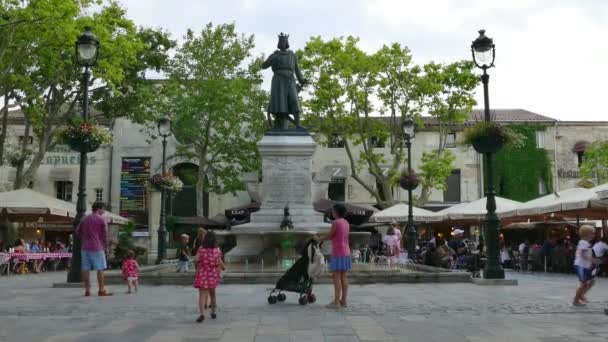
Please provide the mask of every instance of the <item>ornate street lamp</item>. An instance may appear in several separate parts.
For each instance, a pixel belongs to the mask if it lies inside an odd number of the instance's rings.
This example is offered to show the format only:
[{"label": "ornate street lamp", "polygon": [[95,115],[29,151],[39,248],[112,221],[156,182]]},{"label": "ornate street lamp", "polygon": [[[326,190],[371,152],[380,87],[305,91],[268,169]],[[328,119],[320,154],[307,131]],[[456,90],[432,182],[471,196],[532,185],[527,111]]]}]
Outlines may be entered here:
[{"label": "ornate street lamp", "polygon": [[407,158],[408,166],[407,173],[403,173],[400,179],[400,184],[403,189],[408,191],[408,219],[406,231],[407,242],[408,258],[415,261],[416,246],[417,232],[413,217],[413,200],[412,192],[418,187],[418,180],[415,174],[412,170],[411,161],[411,140],[415,134],[415,125],[412,118],[406,118],[403,124],[403,132],[405,140],[405,144],[407,149]]},{"label": "ornate street lamp", "polygon": [[[82,78],[83,95],[82,108],[82,117],[84,121],[88,121],[89,117],[89,108],[88,97],[90,77],[90,73],[89,68],[96,65],[99,53],[100,43],[91,31],[90,27],[85,27],[85,31],[77,40],[75,44],[75,58],[79,66],[84,67]],[[73,252],[72,263],[67,278],[68,282],[82,282],[81,263],[81,242],[76,233],[77,228],[86,211],[86,183],[87,157],[87,152],[84,148],[80,150],[79,182],[77,200],[77,214],[73,223],[73,243],[72,254]]]},{"label": "ornate street lamp", "polygon": [[[485,279],[504,279],[505,275],[499,260],[499,237],[498,230],[501,222],[496,214],[496,205],[494,183],[494,152],[488,152],[483,154],[487,162],[487,185],[486,194],[487,200],[486,207],[487,211],[485,223],[485,240],[487,252],[487,259],[484,270],[483,275]],[[483,71],[481,78],[484,88],[484,118],[487,122],[491,121],[489,103],[489,93],[488,89],[489,77],[486,70],[494,66],[495,54],[495,46],[492,39],[485,35],[485,30],[479,30],[479,36],[472,43],[471,48],[474,64]],[[498,145],[495,150],[498,150]]]},{"label": "ornate street lamp", "polygon": [[[167,237],[166,224],[166,214],[165,210],[166,192],[165,187],[161,187],[161,205],[160,222],[158,232],[158,254],[156,262],[159,265],[166,256],[166,241]],[[167,116],[165,116],[157,122],[157,127],[159,135],[163,138],[162,143],[162,171],[163,176],[166,171],[166,153],[167,139],[172,133],[172,120]]]}]

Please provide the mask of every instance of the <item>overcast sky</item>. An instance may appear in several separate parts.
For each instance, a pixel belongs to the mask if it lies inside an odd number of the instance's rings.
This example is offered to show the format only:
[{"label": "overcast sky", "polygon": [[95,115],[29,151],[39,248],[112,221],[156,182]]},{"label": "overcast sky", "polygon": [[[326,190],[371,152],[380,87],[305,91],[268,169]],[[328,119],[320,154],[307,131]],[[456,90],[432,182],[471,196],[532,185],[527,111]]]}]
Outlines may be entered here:
[{"label": "overcast sky", "polygon": [[[198,31],[208,22],[219,23],[235,22],[239,32],[254,34],[256,38],[256,52],[268,54],[276,48],[276,35],[282,31],[290,34],[290,44],[293,50],[303,47],[310,36],[320,35],[325,38],[350,35],[361,37],[361,48],[372,52],[385,43],[399,42],[410,47],[417,63],[446,62],[470,58],[470,42],[476,38],[478,29],[485,28],[496,44],[496,67],[490,71],[490,104],[492,108],[522,108],[562,120],[585,120],[608,121],[608,96],[608,0],[363,0],[119,0],[126,6],[129,16],[139,25],[160,27],[171,32],[174,38],[181,38],[188,28]],[[482,102],[483,94],[480,86],[477,92],[478,107]],[[265,76],[269,79],[272,72],[267,70]]]}]

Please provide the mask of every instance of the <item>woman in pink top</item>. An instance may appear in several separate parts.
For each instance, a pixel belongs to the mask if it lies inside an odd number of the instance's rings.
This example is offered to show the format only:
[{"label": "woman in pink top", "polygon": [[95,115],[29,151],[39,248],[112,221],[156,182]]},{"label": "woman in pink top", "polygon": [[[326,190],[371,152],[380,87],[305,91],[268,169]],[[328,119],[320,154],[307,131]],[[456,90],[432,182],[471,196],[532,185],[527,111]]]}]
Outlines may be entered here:
[{"label": "woman in pink top", "polygon": [[347,277],[347,273],[351,268],[351,260],[349,244],[349,234],[350,230],[349,223],[344,218],[346,211],[345,205],[337,204],[333,208],[333,212],[334,221],[328,234],[320,237],[321,240],[331,240],[332,244],[332,255],[330,263],[330,271],[332,272],[334,288],[334,300],[326,306],[328,308],[338,308],[347,306],[348,281]]}]

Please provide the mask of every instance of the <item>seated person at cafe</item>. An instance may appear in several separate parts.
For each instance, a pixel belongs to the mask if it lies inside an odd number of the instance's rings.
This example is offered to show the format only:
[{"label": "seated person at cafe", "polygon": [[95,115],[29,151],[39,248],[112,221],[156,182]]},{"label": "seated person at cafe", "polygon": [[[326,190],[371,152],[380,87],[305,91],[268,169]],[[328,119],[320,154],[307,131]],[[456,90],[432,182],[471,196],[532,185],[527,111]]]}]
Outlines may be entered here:
[{"label": "seated person at cafe", "polygon": [[455,229],[454,232],[454,236],[447,245],[452,249],[455,254],[456,259],[457,259],[462,256],[466,255],[466,246],[463,240],[463,237],[464,231],[460,229]]}]

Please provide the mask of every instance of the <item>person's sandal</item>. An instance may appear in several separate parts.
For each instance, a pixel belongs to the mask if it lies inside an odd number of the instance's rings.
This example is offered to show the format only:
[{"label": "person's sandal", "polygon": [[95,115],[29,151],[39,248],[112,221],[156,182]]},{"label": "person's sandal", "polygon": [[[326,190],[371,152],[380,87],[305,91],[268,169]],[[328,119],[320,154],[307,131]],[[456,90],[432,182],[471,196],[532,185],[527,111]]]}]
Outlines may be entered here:
[{"label": "person's sandal", "polygon": [[348,307],[347,303],[346,302],[340,301],[340,306],[344,308]]},{"label": "person's sandal", "polygon": [[91,295],[90,291],[89,290],[85,290],[85,292],[84,296],[86,297],[90,297]]},{"label": "person's sandal", "polygon": [[205,315],[200,315],[196,320],[197,323],[199,323],[203,322],[205,317],[203,316]]},{"label": "person's sandal", "polygon": [[108,290],[98,291],[98,296],[103,297],[108,296],[112,296],[113,294],[107,291]]},{"label": "person's sandal", "polygon": [[327,307],[325,308],[332,309],[339,309],[340,307],[340,305],[335,303],[335,302],[331,301],[333,302],[331,302],[325,306]]},{"label": "person's sandal", "polygon": [[217,315],[215,311],[216,307],[215,305],[209,307],[214,311],[212,311],[211,316],[212,319],[216,319],[217,317]]}]

